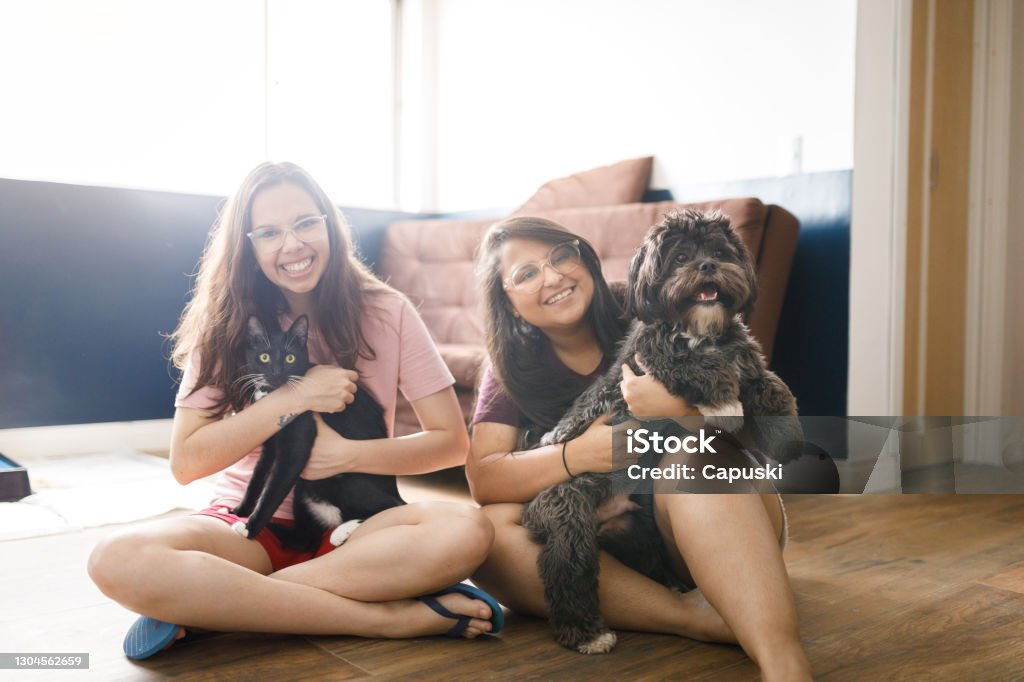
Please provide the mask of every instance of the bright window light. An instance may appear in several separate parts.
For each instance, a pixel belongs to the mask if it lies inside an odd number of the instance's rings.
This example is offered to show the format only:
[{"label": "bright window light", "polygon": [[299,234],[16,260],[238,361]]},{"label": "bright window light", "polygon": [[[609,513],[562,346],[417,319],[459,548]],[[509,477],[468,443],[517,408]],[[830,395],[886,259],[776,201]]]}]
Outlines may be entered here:
[{"label": "bright window light", "polygon": [[391,9],[389,0],[270,0],[268,15],[268,157],[277,160],[292,160],[307,168],[336,202],[365,206],[390,206],[394,204],[393,149],[394,126]]},{"label": "bright window light", "polygon": [[220,195],[232,192],[248,169],[264,159],[291,160],[308,166],[338,202],[385,206],[392,202],[392,124],[390,3],[386,0],[325,1],[177,0],[172,4],[132,0],[39,0],[20,2],[1,0],[0,9],[0,89],[5,104],[0,108],[0,173],[1,177],[166,190]]}]

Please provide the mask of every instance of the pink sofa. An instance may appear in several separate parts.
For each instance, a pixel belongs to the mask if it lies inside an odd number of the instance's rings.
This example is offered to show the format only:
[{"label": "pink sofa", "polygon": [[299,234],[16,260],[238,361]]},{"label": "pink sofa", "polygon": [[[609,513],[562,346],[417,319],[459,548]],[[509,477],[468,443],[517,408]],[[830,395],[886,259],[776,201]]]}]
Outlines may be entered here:
[{"label": "pink sofa", "polygon": [[[390,284],[407,295],[416,306],[456,380],[456,390],[467,421],[472,415],[474,393],[485,356],[480,290],[474,279],[474,256],[485,230],[497,220],[399,220],[386,229],[379,261],[381,274]],[[770,361],[774,340],[800,225],[794,216],[781,207],[764,204],[754,197],[685,204],[673,202],[633,203],[596,207],[572,208],[536,213],[559,223],[589,240],[601,258],[603,272],[608,280],[625,280],[631,257],[647,230],[667,213],[680,207],[718,208],[728,215],[757,262],[760,297],[748,323]],[[410,406],[400,399],[396,422],[396,436],[414,432],[420,428]]]}]

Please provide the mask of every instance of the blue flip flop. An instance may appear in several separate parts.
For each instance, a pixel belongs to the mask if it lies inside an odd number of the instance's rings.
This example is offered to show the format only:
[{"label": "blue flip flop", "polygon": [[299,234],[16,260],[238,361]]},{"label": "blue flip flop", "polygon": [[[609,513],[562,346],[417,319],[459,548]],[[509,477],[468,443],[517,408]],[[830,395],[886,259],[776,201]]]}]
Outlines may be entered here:
[{"label": "blue flip flop", "polygon": [[125,655],[131,660],[142,660],[152,656],[160,651],[174,640],[181,626],[169,623],[145,616],[140,616],[129,629],[124,639],[123,648]]},{"label": "blue flip flop", "polygon": [[476,587],[462,583],[458,583],[435,593],[417,598],[441,616],[457,620],[456,624],[446,633],[446,637],[460,637],[467,627],[471,617],[452,613],[438,602],[435,598],[446,594],[455,593],[463,594],[469,598],[485,602],[490,607],[492,629],[487,634],[493,635],[500,632],[504,624],[504,614],[500,605],[492,596]]}]

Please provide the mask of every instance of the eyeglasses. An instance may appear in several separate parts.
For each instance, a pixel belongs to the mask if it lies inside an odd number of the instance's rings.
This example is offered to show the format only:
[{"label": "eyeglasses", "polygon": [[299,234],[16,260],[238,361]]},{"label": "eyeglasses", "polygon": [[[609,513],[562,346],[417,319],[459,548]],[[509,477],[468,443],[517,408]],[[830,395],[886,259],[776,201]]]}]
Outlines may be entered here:
[{"label": "eyeglasses", "polygon": [[291,232],[300,242],[309,243],[321,240],[326,234],[326,214],[321,215],[309,216],[300,219],[290,226],[262,226],[246,234],[253,244],[255,249],[265,252],[277,251],[283,246],[286,233]]},{"label": "eyeglasses", "polygon": [[563,275],[569,275],[581,265],[581,253],[578,239],[556,245],[549,251],[544,261],[540,262],[529,262],[517,265],[503,282],[504,288],[519,293],[530,294],[535,293],[541,289],[544,283],[543,266],[549,266],[556,272]]}]

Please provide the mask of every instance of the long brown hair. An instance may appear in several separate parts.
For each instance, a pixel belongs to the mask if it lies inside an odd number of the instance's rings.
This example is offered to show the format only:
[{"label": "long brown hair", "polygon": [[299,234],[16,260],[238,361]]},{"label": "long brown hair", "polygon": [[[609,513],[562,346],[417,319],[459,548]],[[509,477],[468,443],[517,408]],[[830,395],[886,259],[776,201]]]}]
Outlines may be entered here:
[{"label": "long brown hair", "polygon": [[266,278],[259,266],[246,234],[252,230],[251,208],[256,195],[267,188],[289,182],[306,191],[326,217],[330,257],[326,268],[314,292],[315,319],[321,335],[340,366],[352,368],[358,358],[371,359],[376,355],[363,336],[360,326],[366,303],[365,294],[392,290],[380,281],[357,259],[347,223],[321,187],[305,170],[294,164],[265,162],[252,170],[223,208],[211,231],[200,261],[192,295],[171,338],[173,344],[172,363],[181,370],[196,350],[202,361],[193,392],[207,385],[222,389],[224,396],[214,409],[217,414],[244,407],[242,387],[235,382],[243,372],[248,317],[255,315],[265,324],[276,325],[278,315],[287,310],[286,301],[278,288]]},{"label": "long brown hair", "polygon": [[630,323],[610,290],[601,270],[599,258],[590,243],[558,224],[543,218],[523,216],[506,219],[492,226],[486,234],[477,256],[477,275],[484,292],[486,344],[495,375],[517,407],[532,425],[547,431],[558,422],[578,395],[578,390],[572,386],[552,384],[549,368],[538,364],[537,359],[551,342],[540,330],[517,317],[504,289],[501,273],[501,246],[512,239],[526,239],[554,245],[578,238],[583,263],[594,280],[594,295],[587,313],[598,343],[606,357],[614,354]]}]

